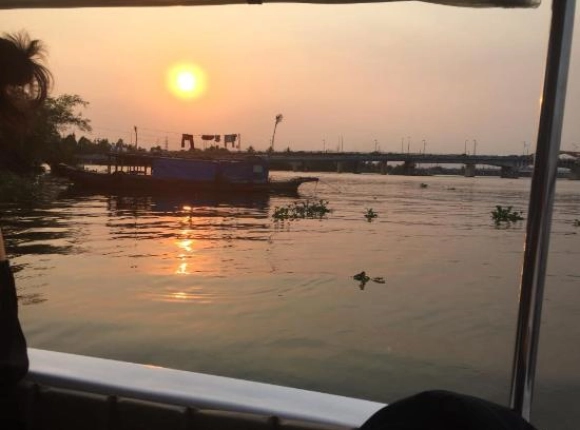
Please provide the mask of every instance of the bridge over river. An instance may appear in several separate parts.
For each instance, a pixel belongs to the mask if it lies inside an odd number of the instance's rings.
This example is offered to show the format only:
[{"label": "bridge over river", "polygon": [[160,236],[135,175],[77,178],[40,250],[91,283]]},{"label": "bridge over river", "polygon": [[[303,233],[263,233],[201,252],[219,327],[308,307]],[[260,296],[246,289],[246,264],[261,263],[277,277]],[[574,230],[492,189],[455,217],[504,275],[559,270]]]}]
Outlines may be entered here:
[{"label": "bridge over river", "polygon": [[[388,163],[397,163],[401,165],[400,173],[407,175],[417,174],[417,165],[450,165],[455,164],[464,166],[463,172],[466,177],[472,177],[476,175],[476,166],[492,166],[500,169],[501,177],[514,178],[518,177],[523,170],[529,170],[534,161],[534,155],[506,155],[440,154],[408,153],[360,152],[313,152],[297,151],[291,152],[256,153],[256,155],[267,156],[273,169],[279,168],[297,171],[330,171],[360,173],[370,163],[377,164],[379,173],[386,174]],[[565,156],[560,159],[558,166],[570,169],[572,179],[580,179],[580,153],[572,153],[567,150],[560,153]],[[86,155],[80,157],[80,161],[89,164],[105,164],[109,163],[107,155]],[[140,157],[158,156],[163,154],[151,154],[143,153]]]},{"label": "bridge over river", "polygon": [[417,165],[424,164],[435,165],[447,164],[456,164],[465,166],[465,176],[471,177],[475,175],[477,165],[500,167],[502,177],[518,177],[521,170],[533,164],[533,155],[510,155],[506,156],[492,155],[444,154],[400,153],[385,153],[377,152],[367,153],[351,152],[339,153],[317,152],[288,152],[286,153],[272,153],[269,158],[273,165],[285,164],[291,166],[292,170],[298,171],[303,170],[312,170],[322,164],[326,165],[325,170],[335,170],[339,172],[347,171],[357,173],[361,171],[365,163],[377,163],[381,173],[386,174],[387,170],[387,163],[392,162],[402,163],[402,174],[413,175]]},{"label": "bridge over river", "polygon": [[[293,171],[315,170],[324,166],[324,170],[331,170],[339,172],[347,172],[360,173],[367,162],[379,164],[379,171],[383,174],[387,174],[387,163],[402,163],[402,174],[413,175],[416,171],[417,166],[422,164],[433,165],[445,165],[456,164],[464,166],[464,174],[468,177],[476,176],[476,166],[489,166],[500,167],[500,177],[517,178],[523,170],[528,170],[534,163],[534,155],[506,155],[438,154],[410,153],[391,153],[373,152],[369,153],[349,152],[339,153],[317,152],[288,152],[284,153],[274,153],[269,156],[272,166],[288,165]],[[580,153],[571,153],[567,151],[561,151],[568,157],[560,159],[558,166],[569,169],[571,178],[580,180]]]}]

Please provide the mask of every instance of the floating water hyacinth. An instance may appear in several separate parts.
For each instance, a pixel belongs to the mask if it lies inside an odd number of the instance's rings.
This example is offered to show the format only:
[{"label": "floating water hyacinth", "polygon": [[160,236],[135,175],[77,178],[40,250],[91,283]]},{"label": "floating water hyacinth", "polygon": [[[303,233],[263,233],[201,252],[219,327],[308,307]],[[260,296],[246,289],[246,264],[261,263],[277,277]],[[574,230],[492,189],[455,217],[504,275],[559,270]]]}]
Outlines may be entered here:
[{"label": "floating water hyacinth", "polygon": [[328,201],[321,200],[317,201],[313,201],[306,200],[305,202],[293,203],[283,207],[276,206],[272,215],[274,221],[278,221],[302,219],[323,219],[327,214],[332,212],[332,210],[328,208]]},{"label": "floating water hyacinth", "polygon": [[371,208],[369,208],[364,215],[367,220],[367,221],[371,222],[373,219],[378,217],[378,213],[374,212],[375,211]]},{"label": "floating water hyacinth", "polygon": [[497,205],[495,210],[491,212],[492,218],[496,225],[498,225],[503,222],[507,223],[519,221],[524,220],[523,215],[522,217],[522,212],[512,211],[512,206],[509,206],[506,208],[501,207],[503,206]]}]

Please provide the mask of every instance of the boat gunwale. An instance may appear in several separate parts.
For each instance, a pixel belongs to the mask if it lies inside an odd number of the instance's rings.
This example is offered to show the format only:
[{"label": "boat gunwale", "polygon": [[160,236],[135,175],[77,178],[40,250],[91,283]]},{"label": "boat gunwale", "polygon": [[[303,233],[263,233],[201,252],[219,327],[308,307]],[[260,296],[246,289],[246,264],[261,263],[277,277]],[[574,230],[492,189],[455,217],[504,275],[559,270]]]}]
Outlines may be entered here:
[{"label": "boat gunwale", "polygon": [[374,413],[385,406],[383,403],[283,386],[142,364],[29,348],[30,369],[25,381],[53,387],[107,395],[114,395],[165,404],[271,416],[320,424],[358,428]]}]

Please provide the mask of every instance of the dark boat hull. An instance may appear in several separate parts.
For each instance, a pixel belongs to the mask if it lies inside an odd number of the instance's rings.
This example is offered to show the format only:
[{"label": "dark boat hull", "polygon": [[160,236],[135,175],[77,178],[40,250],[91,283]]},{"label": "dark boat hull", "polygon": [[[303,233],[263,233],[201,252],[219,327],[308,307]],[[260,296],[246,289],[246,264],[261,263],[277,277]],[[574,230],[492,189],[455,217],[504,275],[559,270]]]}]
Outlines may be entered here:
[{"label": "dark boat hull", "polygon": [[194,192],[199,193],[262,193],[285,194],[296,194],[300,185],[307,182],[316,182],[319,178],[311,177],[296,177],[292,179],[261,182],[195,181],[176,179],[157,178],[149,175],[134,174],[123,172],[117,172],[110,174],[86,171],[64,164],[60,164],[51,168],[55,175],[66,177],[76,185],[88,190],[111,193],[146,193],[181,194]]}]

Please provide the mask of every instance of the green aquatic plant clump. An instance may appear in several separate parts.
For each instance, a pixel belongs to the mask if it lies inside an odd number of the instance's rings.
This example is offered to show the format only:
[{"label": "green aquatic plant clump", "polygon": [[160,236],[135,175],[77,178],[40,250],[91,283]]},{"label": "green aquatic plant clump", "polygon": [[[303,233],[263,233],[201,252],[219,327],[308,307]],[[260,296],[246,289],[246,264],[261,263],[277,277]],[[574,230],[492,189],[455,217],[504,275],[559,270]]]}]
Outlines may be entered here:
[{"label": "green aquatic plant clump", "polygon": [[328,208],[328,201],[323,200],[315,201],[306,200],[302,202],[295,202],[283,207],[276,206],[272,215],[274,221],[278,221],[302,219],[323,219],[327,214],[332,212],[332,210]]},{"label": "green aquatic plant clump", "polygon": [[37,202],[41,196],[41,187],[38,178],[31,176],[21,176],[8,171],[0,171],[0,203],[16,203],[23,204]]},{"label": "green aquatic plant clump", "polygon": [[501,207],[503,206],[497,205],[495,210],[491,212],[492,218],[496,225],[498,225],[501,223],[507,223],[519,221],[524,220],[521,212],[516,211],[512,211],[512,206],[509,206],[506,208]]},{"label": "green aquatic plant clump", "polygon": [[371,222],[373,219],[378,217],[378,213],[374,212],[375,211],[371,208],[369,208],[364,215],[367,220],[367,221]]}]

